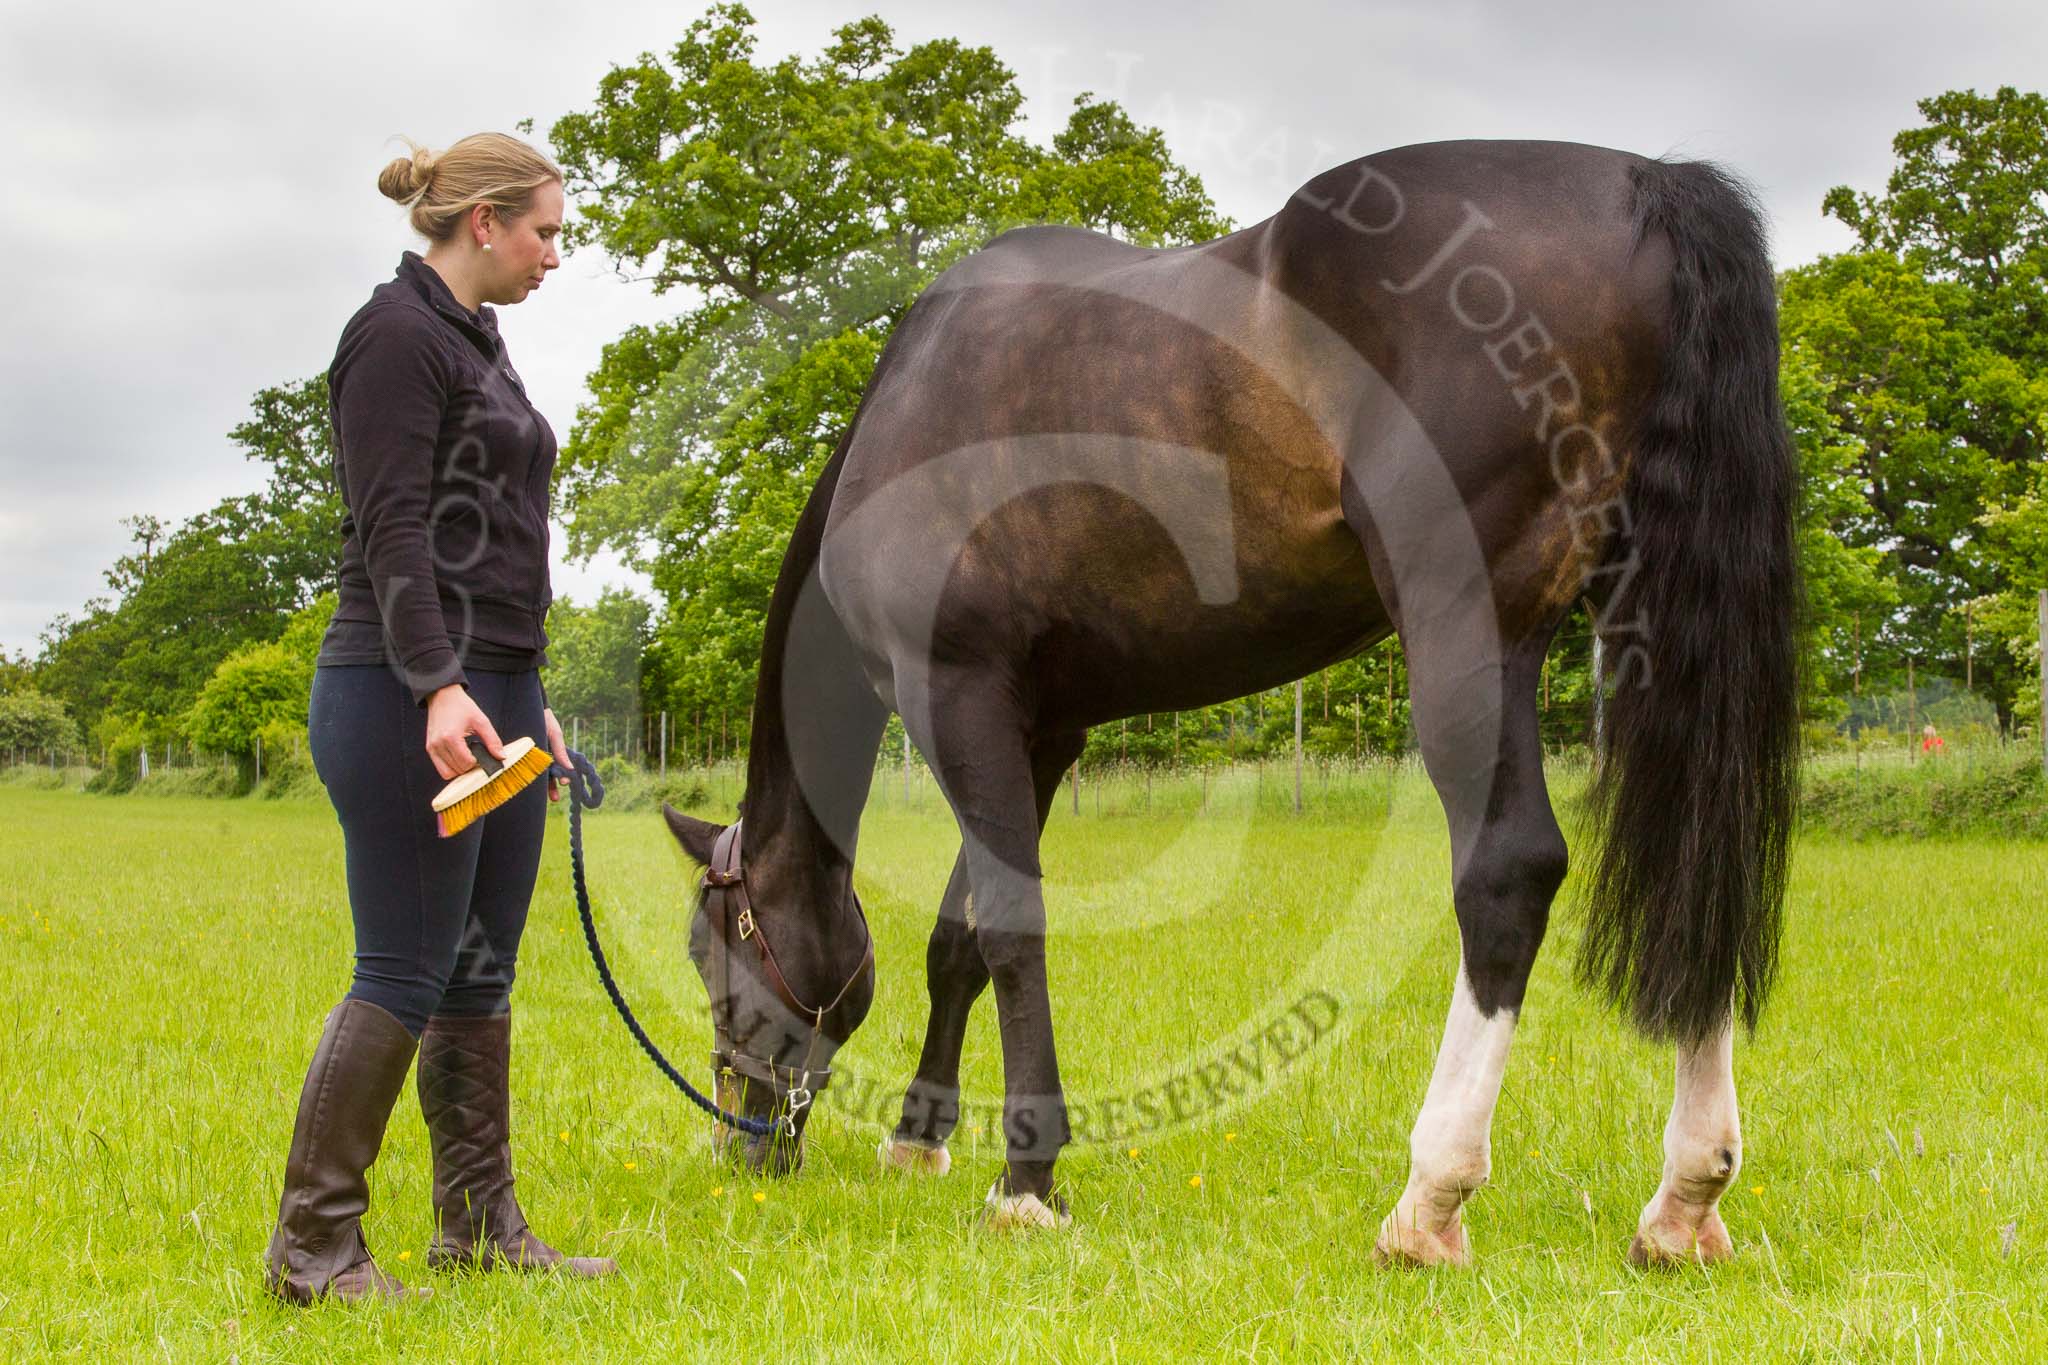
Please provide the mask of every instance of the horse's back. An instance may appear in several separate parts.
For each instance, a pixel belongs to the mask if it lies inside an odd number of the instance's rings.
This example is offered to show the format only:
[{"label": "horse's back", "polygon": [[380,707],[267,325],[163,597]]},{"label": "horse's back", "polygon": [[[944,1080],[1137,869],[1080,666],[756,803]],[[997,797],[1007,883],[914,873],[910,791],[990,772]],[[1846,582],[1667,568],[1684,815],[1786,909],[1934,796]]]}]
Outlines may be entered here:
[{"label": "horse's back", "polygon": [[[1032,662],[1088,656],[1183,705],[1286,680],[1384,634],[1391,605],[1374,583],[1376,541],[1345,495],[1374,459],[1410,459],[1386,433],[1411,428],[1433,447],[1485,544],[1512,547],[1529,536],[1547,477],[1543,442],[1502,356],[1537,364],[1535,336],[1581,362],[1572,382],[1616,440],[1635,416],[1646,346],[1654,363],[1661,281],[1637,259],[1629,206],[1631,155],[1562,143],[1438,143],[1380,152],[1314,177],[1273,218],[1205,244],[1153,250],[1073,227],[1034,227],[1007,232],[936,280],[899,324],[871,383],[844,457],[828,530],[827,591],[856,632],[903,647],[903,619],[940,620],[936,638]],[[1197,659],[1234,652],[1238,657],[1188,691],[1173,688]],[[943,583],[911,571],[934,554],[947,560]],[[1534,321],[1519,354],[1502,339]]]}]

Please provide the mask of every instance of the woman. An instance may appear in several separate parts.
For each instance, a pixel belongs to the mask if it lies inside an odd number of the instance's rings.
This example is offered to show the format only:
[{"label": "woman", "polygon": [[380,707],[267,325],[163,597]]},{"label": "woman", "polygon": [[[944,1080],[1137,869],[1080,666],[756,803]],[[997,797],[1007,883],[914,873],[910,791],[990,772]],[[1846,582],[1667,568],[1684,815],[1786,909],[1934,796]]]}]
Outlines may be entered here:
[{"label": "woman", "polygon": [[424,257],[411,252],[345,326],[329,375],[339,478],[346,506],[337,608],[314,669],[309,721],[311,757],[342,823],[356,947],[352,987],[328,1017],[302,1090],[266,1276],[271,1291],[292,1302],[404,1295],[403,1285],[373,1262],[358,1222],[369,1201],[366,1177],[413,1056],[433,1153],[436,1232],[429,1265],[552,1267],[583,1277],[611,1273],[610,1259],[565,1257],[532,1235],[514,1195],[508,1137],[509,993],[540,854],[546,808],[537,783],[450,839],[439,839],[429,803],[442,784],[475,764],[469,737],[497,756],[501,736],[541,735],[563,765],[567,750],[540,683],[549,600],[547,512],[557,442],[508,361],[491,306],[523,301],[555,267],[565,202],[561,171],[524,141],[478,133],[435,155],[416,145],[379,175],[380,191],[410,208],[410,224],[431,243]]}]

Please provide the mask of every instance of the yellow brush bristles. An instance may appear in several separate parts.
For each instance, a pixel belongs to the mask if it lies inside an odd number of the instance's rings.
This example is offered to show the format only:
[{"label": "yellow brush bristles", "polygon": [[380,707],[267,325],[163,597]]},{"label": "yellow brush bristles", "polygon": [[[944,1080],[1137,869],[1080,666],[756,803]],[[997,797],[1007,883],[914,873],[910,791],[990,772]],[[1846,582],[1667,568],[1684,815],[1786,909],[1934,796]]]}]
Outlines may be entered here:
[{"label": "yellow brush bristles", "polygon": [[552,764],[552,756],[545,750],[533,747],[492,776],[479,788],[436,812],[437,829],[441,838],[451,837],[492,810],[510,800],[533,781],[547,772]]}]

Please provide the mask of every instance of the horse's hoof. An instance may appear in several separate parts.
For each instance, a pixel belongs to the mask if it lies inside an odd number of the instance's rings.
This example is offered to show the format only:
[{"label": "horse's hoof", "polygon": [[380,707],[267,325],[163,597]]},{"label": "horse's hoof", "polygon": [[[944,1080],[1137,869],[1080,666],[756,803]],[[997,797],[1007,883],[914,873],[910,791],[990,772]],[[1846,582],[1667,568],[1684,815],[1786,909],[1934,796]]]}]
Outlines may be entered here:
[{"label": "horse's hoof", "polygon": [[1378,1265],[1395,1268],[1432,1268],[1442,1266],[1465,1267],[1471,1264],[1470,1245],[1460,1219],[1440,1233],[1434,1233],[1401,1221],[1396,1212],[1384,1219],[1374,1245],[1374,1258]]},{"label": "horse's hoof", "polygon": [[950,1171],[950,1153],[943,1143],[932,1145],[885,1136],[878,1146],[878,1158],[883,1169],[902,1171],[921,1175],[944,1176]]},{"label": "horse's hoof", "polygon": [[991,1188],[986,1198],[989,1226],[1001,1230],[1051,1230],[1071,1226],[1072,1219],[1065,1200],[1055,1193],[1050,1205],[1034,1194],[1003,1195],[1000,1177]]},{"label": "horse's hoof", "polygon": [[1628,1248],[1628,1259],[1636,1267],[1653,1268],[1711,1264],[1729,1259],[1734,1255],[1732,1241],[1717,1210],[1709,1212],[1696,1228],[1675,1215],[1643,1223]]}]

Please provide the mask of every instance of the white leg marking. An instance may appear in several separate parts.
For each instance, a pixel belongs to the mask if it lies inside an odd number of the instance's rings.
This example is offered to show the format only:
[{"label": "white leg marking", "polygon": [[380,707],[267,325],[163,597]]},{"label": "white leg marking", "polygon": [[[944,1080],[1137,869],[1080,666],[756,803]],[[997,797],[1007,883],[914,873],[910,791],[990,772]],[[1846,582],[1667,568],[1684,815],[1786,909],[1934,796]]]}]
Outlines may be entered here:
[{"label": "white leg marking", "polygon": [[1664,1133],[1665,1160],[1660,1188],[1644,1210],[1629,1256],[1638,1264],[1706,1263],[1732,1256],[1732,1243],[1718,1212],[1717,1203],[1740,1169],[1741,1153],[1738,1106],[1733,1075],[1733,1023],[1702,1044],[1678,1048],[1673,1106]]},{"label": "white leg marking", "polygon": [[1072,1219],[1063,1199],[1055,1193],[1050,1205],[1033,1194],[1003,1195],[1001,1177],[992,1185],[985,1199],[990,1227],[1001,1230],[1053,1230],[1071,1225]]},{"label": "white leg marking", "polygon": [[1516,1021],[1515,1013],[1502,1008],[1489,1018],[1479,1008],[1460,963],[1445,1031],[1426,1096],[1411,1135],[1411,1174],[1395,1210],[1382,1223],[1375,1246],[1377,1259],[1424,1265],[1467,1264],[1471,1256],[1459,1214],[1464,1200],[1487,1180],[1490,1168],[1490,1127]]},{"label": "white leg marking", "polygon": [[944,1143],[930,1144],[896,1138],[892,1135],[884,1135],[878,1147],[878,1158],[884,1170],[902,1170],[914,1173],[943,1176],[950,1171],[950,1155]]}]

